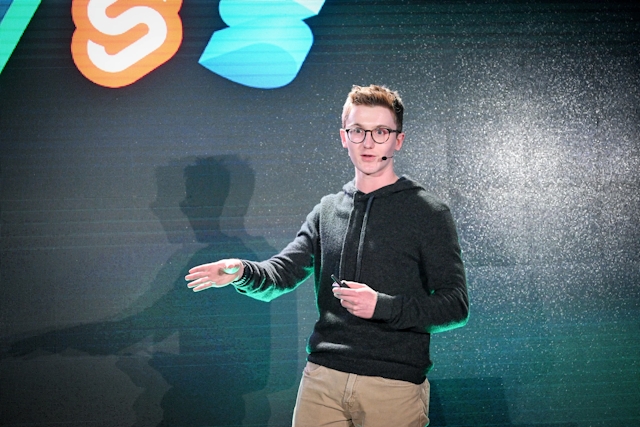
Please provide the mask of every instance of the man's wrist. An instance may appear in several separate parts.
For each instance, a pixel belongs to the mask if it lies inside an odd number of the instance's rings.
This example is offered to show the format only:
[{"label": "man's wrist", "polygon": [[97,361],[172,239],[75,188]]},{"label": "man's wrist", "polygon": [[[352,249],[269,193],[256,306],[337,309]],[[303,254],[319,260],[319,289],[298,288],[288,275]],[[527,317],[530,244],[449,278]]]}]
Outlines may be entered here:
[{"label": "man's wrist", "polygon": [[242,260],[242,262],[241,260],[243,270],[242,274],[231,282],[231,284],[235,287],[241,287],[247,284],[251,276],[250,268],[246,262]]}]

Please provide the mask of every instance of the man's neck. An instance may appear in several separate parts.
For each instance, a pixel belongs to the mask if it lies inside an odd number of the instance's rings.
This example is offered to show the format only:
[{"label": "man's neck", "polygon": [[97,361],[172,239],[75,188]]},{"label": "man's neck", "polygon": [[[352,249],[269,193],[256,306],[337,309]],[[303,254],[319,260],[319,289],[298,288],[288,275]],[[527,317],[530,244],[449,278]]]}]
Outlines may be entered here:
[{"label": "man's neck", "polygon": [[355,185],[358,190],[366,194],[370,193],[388,185],[395,183],[399,178],[391,169],[390,172],[385,173],[379,176],[367,175],[356,171],[355,180]]}]

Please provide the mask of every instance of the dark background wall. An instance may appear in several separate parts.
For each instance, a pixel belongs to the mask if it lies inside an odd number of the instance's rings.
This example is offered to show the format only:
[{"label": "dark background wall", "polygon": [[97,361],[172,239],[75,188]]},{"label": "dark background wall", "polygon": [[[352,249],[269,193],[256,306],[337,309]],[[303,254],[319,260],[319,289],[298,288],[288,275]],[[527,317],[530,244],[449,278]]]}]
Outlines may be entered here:
[{"label": "dark background wall", "polygon": [[192,294],[182,278],[190,266],[229,255],[263,260],[286,245],[320,196],[337,190],[352,177],[352,166],[338,139],[340,108],[352,84],[382,83],[400,91],[407,107],[405,148],[395,159],[397,170],[416,179],[451,206],[458,225],[467,268],[473,315],[465,328],[433,336],[432,426],[634,426],[640,424],[640,16],[636,2],[326,1],[318,16],[307,19],[316,40],[296,80],[280,89],[264,90],[241,86],[208,71],[197,62],[212,33],[225,27],[218,14],[218,1],[185,0],[180,12],[185,36],[175,57],[136,83],[116,90],[95,85],[76,70],[69,48],[73,31],[70,1],[43,0],[0,78],[0,426],[79,426],[289,426],[307,336],[316,317],[312,286],[305,284],[294,293],[266,305],[225,289]]}]

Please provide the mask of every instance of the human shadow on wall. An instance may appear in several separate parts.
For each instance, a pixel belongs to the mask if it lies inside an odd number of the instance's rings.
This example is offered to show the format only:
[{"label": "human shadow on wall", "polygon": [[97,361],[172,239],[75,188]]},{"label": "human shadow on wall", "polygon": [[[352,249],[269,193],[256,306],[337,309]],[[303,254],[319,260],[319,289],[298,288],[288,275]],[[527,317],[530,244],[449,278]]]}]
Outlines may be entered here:
[{"label": "human shadow on wall", "polygon": [[[196,294],[187,288],[184,277],[192,266],[230,257],[258,260],[266,258],[276,252],[264,239],[247,234],[243,225],[247,207],[253,193],[255,174],[246,162],[235,156],[197,158],[190,162],[182,159],[156,169],[158,195],[151,208],[162,224],[169,241],[181,245],[160,270],[148,291],[114,320],[56,330],[13,343],[11,350],[12,355],[25,355],[40,350],[53,353],[73,349],[92,355],[119,355],[116,366],[128,375],[132,382],[143,390],[132,404],[136,417],[135,426],[151,426],[153,407],[162,406],[162,420],[156,426],[240,426],[248,416],[254,425],[267,425],[270,415],[266,386],[272,392],[289,387],[296,381],[297,359],[272,366],[271,346],[272,342],[270,305],[241,295],[231,286]],[[296,347],[297,341],[297,318],[294,298],[289,298],[284,305],[288,321],[279,326],[278,346]],[[185,217],[198,242],[196,247],[184,234]],[[224,209],[227,220],[225,230],[220,227]],[[251,396],[249,409],[245,404],[247,395]]]}]

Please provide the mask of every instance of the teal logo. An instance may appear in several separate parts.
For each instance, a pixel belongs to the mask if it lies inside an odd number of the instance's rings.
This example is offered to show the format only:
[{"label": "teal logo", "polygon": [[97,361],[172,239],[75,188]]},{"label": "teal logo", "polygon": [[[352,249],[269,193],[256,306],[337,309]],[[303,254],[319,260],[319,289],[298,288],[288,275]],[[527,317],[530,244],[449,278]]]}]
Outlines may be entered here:
[{"label": "teal logo", "polygon": [[219,14],[228,27],[214,33],[199,60],[200,64],[211,71],[234,82],[254,88],[271,89],[285,86],[296,77],[313,44],[313,34],[304,19],[317,15],[325,0],[221,0],[219,4]]},{"label": "teal logo", "polygon": [[6,63],[13,52],[27,26],[40,4],[40,0],[0,0],[0,74]]}]

